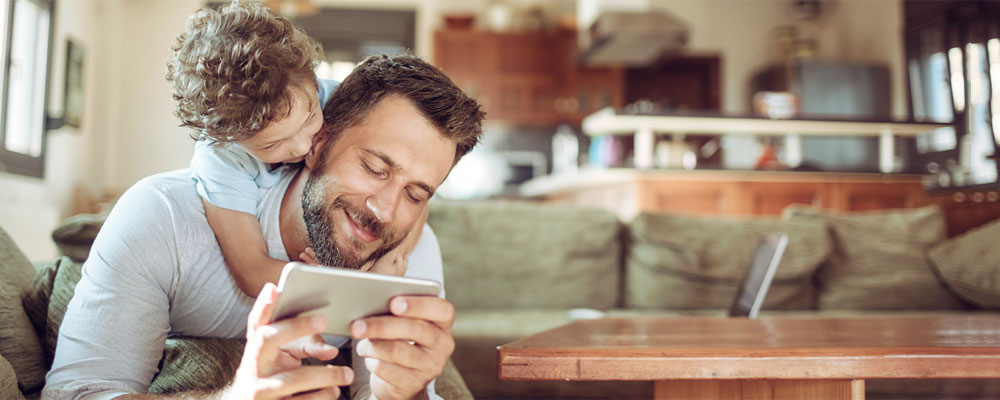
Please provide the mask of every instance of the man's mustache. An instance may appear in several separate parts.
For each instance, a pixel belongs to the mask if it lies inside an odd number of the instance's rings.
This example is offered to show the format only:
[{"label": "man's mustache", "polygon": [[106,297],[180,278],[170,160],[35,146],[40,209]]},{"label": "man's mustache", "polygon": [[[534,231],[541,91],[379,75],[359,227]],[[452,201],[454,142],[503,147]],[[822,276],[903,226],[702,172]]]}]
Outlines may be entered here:
[{"label": "man's mustache", "polygon": [[332,204],[332,209],[343,208],[352,219],[360,226],[364,228],[377,238],[384,239],[387,229],[384,224],[379,221],[369,209],[357,207],[341,197],[337,197]]}]

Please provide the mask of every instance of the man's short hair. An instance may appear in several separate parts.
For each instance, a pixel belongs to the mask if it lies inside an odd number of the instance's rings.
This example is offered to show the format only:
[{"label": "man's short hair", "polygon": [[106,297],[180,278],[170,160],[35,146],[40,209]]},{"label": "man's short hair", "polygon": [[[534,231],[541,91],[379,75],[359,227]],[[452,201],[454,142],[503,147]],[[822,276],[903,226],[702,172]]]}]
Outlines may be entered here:
[{"label": "man's short hair", "polygon": [[288,20],[271,14],[268,9],[257,2],[235,2],[217,9],[206,7],[197,11],[189,17],[185,30],[176,38],[167,67],[166,78],[172,83],[177,115],[181,121],[181,126],[194,128],[193,137],[215,143],[235,142],[249,138],[275,120],[287,117],[291,110],[292,94],[289,89],[293,85],[316,85],[315,67],[322,58],[321,46]]},{"label": "man's short hair", "polygon": [[330,136],[321,155],[326,154],[329,148],[345,129],[358,125],[380,101],[391,95],[397,95],[412,102],[444,137],[455,142],[457,146],[453,165],[477,144],[482,134],[482,124],[485,114],[480,105],[461,90],[440,70],[416,56],[404,54],[392,56],[371,56],[358,65],[333,93],[324,110],[324,115],[327,131]]}]

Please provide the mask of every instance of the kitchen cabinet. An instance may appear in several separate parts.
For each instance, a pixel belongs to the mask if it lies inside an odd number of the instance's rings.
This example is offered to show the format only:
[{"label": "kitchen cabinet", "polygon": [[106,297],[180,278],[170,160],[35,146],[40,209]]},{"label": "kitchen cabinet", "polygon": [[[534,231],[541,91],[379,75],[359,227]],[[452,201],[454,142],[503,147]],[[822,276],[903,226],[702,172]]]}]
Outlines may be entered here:
[{"label": "kitchen cabinet", "polygon": [[802,204],[844,211],[861,211],[878,209],[919,207],[930,204],[932,200],[923,189],[921,176],[896,174],[818,173],[778,171],[734,171],[712,170],[681,171],[671,170],[634,170],[630,169],[602,170],[586,170],[573,176],[550,176],[530,181],[521,187],[523,195],[552,202],[563,202],[607,208],[626,221],[643,211],[657,211],[699,215],[742,215],[746,216],[779,215],[784,208],[792,204]]},{"label": "kitchen cabinet", "polygon": [[624,107],[623,87],[624,75],[620,68],[592,68],[579,65],[576,61],[576,37],[574,32],[558,31],[502,33],[461,30],[440,30],[435,33],[434,63],[460,86],[485,106],[488,120],[519,124],[551,125],[561,123],[579,124],[585,116],[604,107]]},{"label": "kitchen cabinet", "polygon": [[666,212],[690,215],[721,216],[778,216],[789,205],[800,204],[847,212],[919,207],[935,204],[941,208],[945,217],[949,236],[955,236],[1000,217],[1000,193],[994,190],[979,191],[965,190],[928,194],[921,175],[899,174],[802,172],[782,171],[670,170],[592,169],[570,175],[541,177],[527,182],[520,188],[523,196],[550,203],[567,203],[608,209],[627,222],[641,212]]}]

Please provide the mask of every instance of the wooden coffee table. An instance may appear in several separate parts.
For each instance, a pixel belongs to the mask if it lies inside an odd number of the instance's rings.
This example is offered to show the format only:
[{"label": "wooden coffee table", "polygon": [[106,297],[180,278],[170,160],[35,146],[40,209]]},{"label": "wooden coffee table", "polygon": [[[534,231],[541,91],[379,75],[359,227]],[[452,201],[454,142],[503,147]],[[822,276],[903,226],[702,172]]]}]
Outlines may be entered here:
[{"label": "wooden coffee table", "polygon": [[942,314],[940,315],[842,318],[766,317],[754,320],[746,319],[698,317],[657,318],[610,318],[577,321],[498,347],[500,380],[654,380],[654,396],[659,399],[731,398],[864,399],[864,379],[893,378],[931,379],[938,378],[1000,378],[1000,315]]}]

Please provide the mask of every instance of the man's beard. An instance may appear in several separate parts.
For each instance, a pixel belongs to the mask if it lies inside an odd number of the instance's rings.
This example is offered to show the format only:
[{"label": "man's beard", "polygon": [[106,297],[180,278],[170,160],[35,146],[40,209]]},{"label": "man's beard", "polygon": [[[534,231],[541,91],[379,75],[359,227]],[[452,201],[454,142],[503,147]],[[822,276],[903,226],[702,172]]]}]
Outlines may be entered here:
[{"label": "man's beard", "polygon": [[[303,215],[311,245],[319,262],[324,265],[353,269],[358,269],[380,258],[400,244],[405,236],[397,234],[380,221],[366,208],[358,207],[341,197],[330,200],[323,189],[321,181],[329,181],[312,173],[307,180],[302,197]],[[368,230],[377,240],[381,239],[383,244],[366,257],[347,250],[350,243],[339,243],[334,234],[334,213],[340,212],[342,208],[358,225]],[[355,239],[344,237],[339,241],[361,243]]]}]

